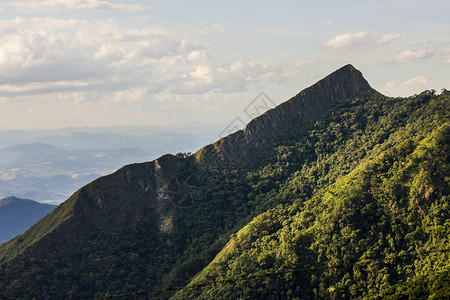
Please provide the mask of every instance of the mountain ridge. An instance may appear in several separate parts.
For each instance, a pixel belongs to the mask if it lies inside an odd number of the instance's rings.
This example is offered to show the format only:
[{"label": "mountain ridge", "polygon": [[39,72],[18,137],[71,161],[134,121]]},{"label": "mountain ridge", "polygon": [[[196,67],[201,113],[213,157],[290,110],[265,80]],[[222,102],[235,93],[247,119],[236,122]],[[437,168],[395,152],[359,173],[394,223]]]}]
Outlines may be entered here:
[{"label": "mountain ridge", "polygon": [[[89,184],[83,187],[75,193],[64,203],[55,209],[55,214],[59,216],[56,220],[62,220],[66,221],[72,218],[81,219],[85,218],[86,210],[80,206],[80,200],[88,198],[96,198],[89,200],[95,204],[95,209],[105,210],[108,204],[108,199],[113,197],[107,194],[102,196],[95,195],[92,191],[98,183],[118,175],[121,181],[135,186],[139,190],[160,189],[171,182],[156,182],[156,178],[148,177],[148,174],[155,175],[156,165],[161,165],[165,168],[158,168],[164,173],[166,166],[169,169],[167,173],[172,173],[170,169],[175,168],[173,162],[177,160],[175,156],[167,153],[151,162],[145,163],[127,165],[112,174],[101,177]],[[324,95],[332,94],[331,101],[347,95],[354,95],[367,92],[371,90],[369,85],[360,72],[351,65],[346,65],[332,73],[308,88],[304,89],[295,96],[288,100],[282,103],[279,107],[284,107],[291,106],[291,102],[296,101],[294,107],[303,105],[303,100],[314,96],[316,90],[321,90],[321,86],[325,86],[325,90]],[[208,165],[212,163],[216,166],[224,166],[222,162],[226,162],[225,166],[233,163],[232,159],[236,158],[236,151],[231,155],[223,154],[221,153],[229,153],[231,147],[233,152],[237,150],[235,145],[226,147],[232,143],[240,145],[236,138],[237,135],[249,134],[254,123],[268,118],[277,109],[272,109],[251,121],[245,128],[216,141],[215,143],[206,146],[196,152],[194,156],[198,162]],[[130,169],[141,168],[152,170],[141,178],[134,181],[126,175],[131,173]],[[160,215],[168,215],[168,212],[163,212],[164,208],[170,203],[170,197],[163,197],[163,204],[159,204],[157,209]],[[15,247],[24,248],[28,247],[27,243],[23,244],[23,239],[11,241],[5,248]],[[215,153],[203,153],[209,146],[219,150]],[[47,227],[48,233],[52,232],[59,222],[53,222],[53,226]],[[8,255],[2,258],[0,255],[0,261],[6,259],[13,259],[15,256]],[[157,217],[161,219],[160,223],[167,222],[167,217]],[[352,88],[351,81],[355,81],[356,88]],[[166,181],[170,181],[172,175],[167,175]],[[71,209],[62,209],[61,206],[67,206]],[[294,116],[301,111],[295,109]],[[337,84],[336,88],[332,88],[332,83]],[[347,84],[351,88],[348,92],[346,88]],[[31,230],[41,228],[32,226]],[[59,211],[64,212],[65,215],[58,214]],[[83,195],[77,200],[78,195]],[[243,162],[239,158],[238,163]],[[139,174],[142,171],[134,171]],[[243,145],[245,149],[248,145]],[[125,173],[126,180],[123,179]],[[160,181],[165,179],[160,177]]]},{"label": "mountain ridge", "polygon": [[[151,162],[127,165],[112,174],[100,178],[83,187],[25,233],[0,247],[0,292],[10,298],[92,298],[141,290],[186,285],[210,263],[240,229],[266,212],[278,218],[273,229],[277,229],[289,215],[288,205],[322,200],[315,195],[359,166],[365,159],[370,160],[387,149],[401,145],[400,151],[410,151],[414,145],[400,142],[429,134],[448,120],[448,95],[424,97],[420,95],[405,99],[388,98],[371,89],[363,77],[351,66],[345,66],[340,71],[308,89],[296,98],[299,102],[308,95],[313,102],[315,95],[330,105],[308,115],[312,119],[305,122],[289,122],[275,134],[270,135],[272,125],[264,127],[270,137],[262,143],[262,136],[249,140],[250,145],[236,141],[236,145],[229,144],[234,135],[201,149],[194,155],[164,155]],[[321,217],[320,213],[305,206],[305,212],[298,212],[299,227]],[[263,241],[272,229],[263,227],[247,236]],[[257,261],[270,268],[271,256],[255,250],[262,257]],[[304,246],[286,241],[296,251],[300,251],[296,256],[303,257]],[[333,228],[326,228],[321,238],[328,243]],[[167,299],[171,294],[155,293],[151,299]],[[300,110],[285,109],[296,119]],[[327,257],[326,251],[319,248],[315,254]],[[285,253],[287,248],[276,248],[274,253]],[[331,288],[334,284],[332,277],[326,284]],[[331,296],[324,287],[320,293]],[[238,273],[248,269],[236,268]],[[329,259],[342,259],[337,255]],[[436,192],[438,201],[443,201]],[[363,295],[363,290],[354,295]]]}]

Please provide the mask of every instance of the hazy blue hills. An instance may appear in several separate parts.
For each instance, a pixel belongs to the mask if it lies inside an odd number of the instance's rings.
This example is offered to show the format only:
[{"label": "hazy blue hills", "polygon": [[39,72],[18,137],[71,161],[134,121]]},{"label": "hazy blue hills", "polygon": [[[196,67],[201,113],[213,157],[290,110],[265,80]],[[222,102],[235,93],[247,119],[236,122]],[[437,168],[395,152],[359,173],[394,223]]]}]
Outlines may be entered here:
[{"label": "hazy blue hills", "polygon": [[[96,149],[108,149],[135,148],[148,149],[149,152],[154,152],[159,149],[167,151],[169,146],[175,148],[169,151],[180,150],[182,144],[188,149],[196,146],[196,141],[200,136],[190,132],[178,133],[173,132],[169,134],[162,133],[145,134],[145,131],[138,135],[125,134],[105,131],[106,132],[95,133],[78,131],[66,136],[60,135],[56,135],[46,136],[36,139],[37,142],[48,144],[71,150]],[[180,147],[179,149],[175,147]]]},{"label": "hazy blue hills", "polygon": [[53,210],[57,206],[39,203],[35,201],[13,197],[8,197],[0,200],[0,243],[3,243],[21,234],[40,219]]},{"label": "hazy blue hills", "polygon": [[151,160],[165,153],[176,153],[182,151],[191,151],[216,138],[220,130],[216,128],[187,127],[178,132],[173,128],[131,127],[113,127],[100,129],[88,128],[72,128],[57,130],[13,130],[0,131],[0,197],[5,197],[10,195],[53,203],[60,203],[78,189],[98,177],[112,172],[126,164]]},{"label": "hazy blue hills", "polygon": [[42,143],[32,143],[30,144],[22,144],[9,146],[0,148],[0,156],[3,161],[6,161],[5,156],[8,156],[8,161],[11,162],[11,159],[15,159],[19,160],[23,159],[23,156],[29,156],[33,155],[37,157],[48,155],[48,156],[55,155],[60,155],[68,152],[66,150],[55,146]]},{"label": "hazy blue hills", "polygon": [[213,125],[194,125],[190,126],[140,126],[120,127],[122,126],[93,128],[89,127],[79,128],[47,129],[0,130],[0,147],[25,144],[42,143],[52,145],[69,150],[92,149],[119,148],[126,148],[130,146],[122,142],[132,142],[134,147],[146,146],[151,149],[155,147],[166,147],[168,142],[174,146],[174,140],[182,140],[188,143],[183,148],[183,144],[177,144],[180,149],[171,149],[165,152],[194,151],[189,146],[199,147],[195,141],[200,142],[204,144],[209,142],[213,139],[217,139],[218,135],[224,128]]}]

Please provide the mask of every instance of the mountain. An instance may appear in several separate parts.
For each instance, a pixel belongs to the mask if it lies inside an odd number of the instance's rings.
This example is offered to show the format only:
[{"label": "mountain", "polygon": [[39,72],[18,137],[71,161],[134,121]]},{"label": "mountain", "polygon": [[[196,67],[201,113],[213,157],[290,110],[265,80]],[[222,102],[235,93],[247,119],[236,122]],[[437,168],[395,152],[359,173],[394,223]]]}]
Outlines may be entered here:
[{"label": "mountain", "polygon": [[[0,246],[0,295],[6,298],[58,298],[73,299],[141,295],[153,299],[179,298],[232,299],[313,299],[378,297],[414,294],[414,282],[422,282],[421,294],[445,295],[450,263],[447,247],[450,228],[448,203],[449,185],[450,93],[444,90],[439,96],[431,90],[406,98],[389,98],[372,89],[359,71],[348,64],[275,108],[254,119],[243,129],[199,150],[194,154],[164,155],[151,162],[128,165],[81,188],[62,204],[20,236]],[[187,288],[176,293],[174,286]]]},{"label": "mountain", "polygon": [[0,244],[5,242],[26,231],[31,226],[44,216],[53,210],[56,206],[45,204],[30,200],[15,198],[17,197],[7,197],[9,198],[0,199]]},{"label": "mountain", "polygon": [[34,159],[42,157],[50,157],[56,155],[65,155],[68,151],[54,146],[40,143],[34,143],[32,144],[14,145],[1,148],[0,149],[1,164],[2,163],[12,164],[22,160],[25,155],[31,158],[29,159]]}]

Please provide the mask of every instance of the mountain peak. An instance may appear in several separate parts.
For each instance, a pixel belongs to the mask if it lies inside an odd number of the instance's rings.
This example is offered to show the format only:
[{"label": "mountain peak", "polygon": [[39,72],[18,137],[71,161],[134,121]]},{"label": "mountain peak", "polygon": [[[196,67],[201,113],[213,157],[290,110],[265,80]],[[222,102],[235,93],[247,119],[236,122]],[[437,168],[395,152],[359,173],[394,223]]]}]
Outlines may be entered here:
[{"label": "mountain peak", "polygon": [[361,82],[367,83],[367,82],[364,78],[361,72],[355,68],[352,64],[347,64],[333,72],[324,78],[331,77],[341,77],[349,79],[349,78],[353,79],[354,83]]},{"label": "mountain peak", "polygon": [[342,100],[365,96],[370,92],[374,91],[363,77],[361,72],[355,68],[351,64],[347,64],[324,78],[313,85],[303,90],[295,96],[252,120],[243,129],[223,138],[211,145],[207,146],[198,151],[196,157],[201,161],[205,161],[205,156],[219,158],[215,161],[221,161],[239,164],[247,160],[251,156],[251,152],[265,144],[273,142],[281,135],[285,132],[296,126],[300,126],[306,122],[312,122],[317,120],[332,107],[337,100]]},{"label": "mountain peak", "polygon": [[352,73],[358,73],[362,78],[362,75],[360,71],[355,68],[352,64],[347,64],[343,66],[329,75],[330,76],[337,73],[347,72]]},{"label": "mountain peak", "polygon": [[2,199],[0,199],[0,207],[16,203],[20,203],[27,202],[33,203],[36,202],[31,200],[18,198],[14,196],[10,196]]},{"label": "mountain peak", "polygon": [[355,75],[364,80],[362,73],[351,64],[346,64],[348,65],[345,65],[328,75],[327,77],[340,76],[353,76]]},{"label": "mountain peak", "polygon": [[347,64],[324,78],[309,88],[301,92],[307,91],[311,89],[315,91],[319,89],[327,96],[333,99],[343,99],[356,97],[361,96],[366,93],[372,89],[369,84],[363,76],[362,73],[350,64]]}]

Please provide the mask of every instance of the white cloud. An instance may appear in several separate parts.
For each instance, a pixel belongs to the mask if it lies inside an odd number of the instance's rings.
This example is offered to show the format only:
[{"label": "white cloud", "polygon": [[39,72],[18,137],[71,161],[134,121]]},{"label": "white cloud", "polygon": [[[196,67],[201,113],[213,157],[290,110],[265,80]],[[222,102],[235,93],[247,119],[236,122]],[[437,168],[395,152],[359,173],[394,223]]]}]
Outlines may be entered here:
[{"label": "white cloud", "polygon": [[416,50],[418,51],[412,50],[405,50],[397,55],[394,60],[398,63],[403,63],[413,61],[413,60],[424,59],[432,56],[433,55],[429,52],[425,50]]},{"label": "white cloud", "polygon": [[410,79],[404,82],[406,83],[403,84],[408,85],[424,84],[428,84],[430,81],[427,77],[423,76],[417,76],[415,77]]},{"label": "white cloud", "polygon": [[204,50],[195,50],[190,53],[189,52],[188,59],[189,61],[194,62],[205,64],[215,64],[216,62],[216,60],[214,58],[208,51]]},{"label": "white cloud", "polygon": [[214,25],[210,27],[200,28],[202,29],[197,29],[191,30],[194,32],[199,34],[203,34],[218,33],[222,33],[226,31],[226,27],[222,25],[218,24],[214,24]]},{"label": "white cloud", "polygon": [[417,76],[403,82],[401,81],[392,81],[387,83],[383,89],[383,92],[389,95],[394,96],[409,96],[415,93],[422,91],[427,88],[426,86],[431,82],[427,77],[423,76]]},{"label": "white cloud", "polygon": [[399,38],[402,35],[398,34],[385,34],[375,43],[378,44],[385,44],[390,42],[394,40]]},{"label": "white cloud", "polygon": [[249,84],[256,83],[267,80],[271,80],[275,73],[277,77],[281,72],[274,66],[269,66],[248,62],[236,61],[230,64],[218,64],[208,51],[200,50],[202,51],[195,50],[189,54],[188,62],[192,69],[192,71],[183,75],[181,80],[173,87],[172,91],[176,94],[196,94],[205,93],[211,91],[222,93],[239,92],[245,90]]},{"label": "white cloud", "polygon": [[147,9],[147,7],[142,5],[126,4],[117,4],[106,1],[94,0],[45,0],[41,1],[17,1],[7,4],[20,10],[29,11],[46,11],[69,10],[90,10],[95,11],[104,10],[119,11],[130,12]]},{"label": "white cloud", "polygon": [[349,48],[354,46],[363,45],[378,46],[387,44],[399,38],[401,35],[397,33],[395,34],[386,34],[380,37],[373,36],[366,32],[358,32],[354,33],[348,33],[336,36],[335,38],[330,40],[323,45],[333,48]]},{"label": "white cloud", "polygon": [[125,34],[112,24],[105,22],[93,22],[78,20],[67,20],[44,18],[28,20],[20,18],[0,22],[0,77],[2,83],[18,83],[54,81],[84,79],[93,77],[104,76],[110,62],[123,55],[124,49],[116,42]]},{"label": "white cloud", "polygon": [[336,48],[350,47],[365,42],[368,36],[368,32],[358,32],[354,33],[348,33],[336,36],[335,38],[324,44],[329,47]]},{"label": "white cloud", "polygon": [[425,76],[419,75],[404,81],[392,81],[387,83],[381,90],[384,93],[390,96],[410,96],[414,94],[417,94],[425,90],[429,90],[434,89],[439,91],[443,88],[450,86],[450,80],[433,80]]},{"label": "white cloud", "polygon": [[[133,95],[133,99],[163,92],[178,94],[197,94],[211,91],[226,92],[243,91],[251,84],[270,79],[279,74],[279,70],[251,62],[218,63],[210,53],[192,41],[188,32],[160,28],[137,30],[122,29],[110,21],[65,20],[61,19],[45,18],[30,19],[16,18],[17,19],[0,21],[0,97],[14,97],[24,95],[40,95],[44,94],[82,92],[89,93],[84,97],[88,101],[98,101],[102,96],[93,91],[132,91],[107,97],[117,102],[121,95]],[[144,89],[145,93],[134,91]],[[192,31],[191,35],[198,34]]]}]

